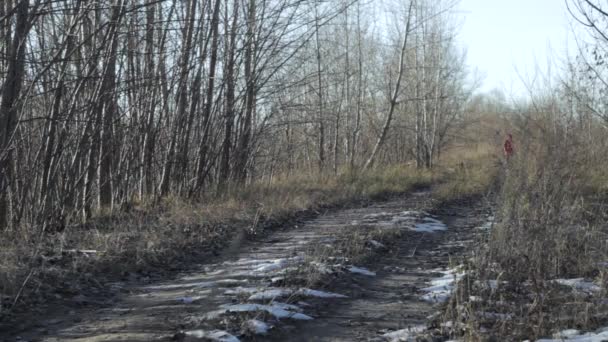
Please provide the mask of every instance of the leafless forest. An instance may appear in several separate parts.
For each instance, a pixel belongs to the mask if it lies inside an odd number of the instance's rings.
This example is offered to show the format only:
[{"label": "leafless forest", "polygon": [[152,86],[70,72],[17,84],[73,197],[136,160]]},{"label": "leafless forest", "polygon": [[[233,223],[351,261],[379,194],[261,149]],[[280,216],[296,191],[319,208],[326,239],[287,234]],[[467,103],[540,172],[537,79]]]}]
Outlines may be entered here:
[{"label": "leafless forest", "polygon": [[57,220],[83,220],[96,210],[121,208],[134,200],[155,200],[170,195],[193,198],[229,186],[286,176],[294,172],[337,172],[346,168],[361,170],[376,163],[403,162],[413,159],[428,168],[463,120],[463,110],[473,88],[467,83],[463,52],[453,44],[456,21],[452,16],[453,1],[415,1],[395,7],[390,15],[375,13],[376,5],[363,1],[272,0],[106,1],[4,1],[0,7],[2,111],[2,146],[0,216],[4,226],[58,224]]}]

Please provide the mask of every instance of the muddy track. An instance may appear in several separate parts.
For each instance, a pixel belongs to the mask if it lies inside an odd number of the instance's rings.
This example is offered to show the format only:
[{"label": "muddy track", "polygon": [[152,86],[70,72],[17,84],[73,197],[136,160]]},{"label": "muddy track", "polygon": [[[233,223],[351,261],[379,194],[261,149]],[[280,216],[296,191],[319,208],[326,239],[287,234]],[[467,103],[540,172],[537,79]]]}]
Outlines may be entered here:
[{"label": "muddy track", "polygon": [[374,207],[384,212],[395,213],[404,208],[408,210],[429,210],[449,228],[445,231],[433,233],[411,233],[396,243],[388,254],[377,258],[368,267],[376,272],[376,277],[355,277],[332,288],[332,290],[349,294],[351,300],[334,302],[318,312],[320,319],[297,325],[297,333],[283,330],[283,334],[274,334],[273,341],[388,341],[401,339],[390,337],[390,333],[398,330],[415,331],[426,326],[431,316],[438,313],[438,301],[423,299],[425,292],[420,290],[429,287],[429,281],[442,276],[441,272],[469,257],[472,245],[478,241],[479,227],[487,221],[488,211],[481,201],[456,202],[438,207],[428,202],[426,198],[411,197],[401,201],[390,202]]},{"label": "muddy track", "polygon": [[[364,341],[378,339],[388,332],[424,324],[436,308],[435,304],[421,299],[420,289],[428,286],[428,281],[437,276],[439,270],[468,256],[467,247],[472,243],[477,227],[483,223],[486,213],[479,203],[457,203],[436,207],[429,192],[420,192],[362,208],[337,210],[309,220],[305,224],[290,227],[239,247],[236,253],[228,253],[217,262],[200,266],[173,279],[145,285],[118,283],[108,285],[123,294],[111,301],[103,303],[87,302],[80,309],[60,312],[28,329],[0,339],[7,341],[141,341],[200,340],[213,337],[217,340],[231,340],[215,329],[225,329],[244,340],[293,341]],[[292,288],[279,287],[285,272],[298,267],[310,257],[311,244],[330,243],[339,230],[363,223],[369,226],[403,225],[408,232],[386,251],[365,265],[341,265],[342,274],[324,289]],[[403,217],[405,211],[422,211],[431,211],[430,217],[416,218],[441,221],[447,226],[446,230],[432,233],[409,231],[413,223],[410,217]],[[251,322],[267,324],[271,331],[266,335],[253,335]],[[344,267],[366,266],[375,276],[343,272]],[[247,316],[255,321],[235,321],[234,314],[241,314],[247,310]],[[318,298],[329,294],[348,296],[346,298]],[[316,290],[327,291],[320,294]]]}]

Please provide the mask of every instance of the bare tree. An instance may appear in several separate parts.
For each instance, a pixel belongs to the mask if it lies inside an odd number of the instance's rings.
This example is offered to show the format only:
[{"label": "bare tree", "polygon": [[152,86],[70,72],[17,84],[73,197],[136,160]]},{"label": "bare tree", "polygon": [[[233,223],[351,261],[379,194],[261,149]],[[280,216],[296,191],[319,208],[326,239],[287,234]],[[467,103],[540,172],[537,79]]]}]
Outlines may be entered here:
[{"label": "bare tree", "polygon": [[395,109],[398,104],[398,100],[401,89],[401,85],[405,71],[406,51],[411,28],[413,13],[415,1],[411,0],[409,4],[406,19],[405,31],[404,31],[401,45],[398,68],[397,76],[390,100],[388,112],[380,134],[369,158],[366,162],[363,168],[365,170],[370,168],[373,164],[381,147],[384,143],[388,133]]}]

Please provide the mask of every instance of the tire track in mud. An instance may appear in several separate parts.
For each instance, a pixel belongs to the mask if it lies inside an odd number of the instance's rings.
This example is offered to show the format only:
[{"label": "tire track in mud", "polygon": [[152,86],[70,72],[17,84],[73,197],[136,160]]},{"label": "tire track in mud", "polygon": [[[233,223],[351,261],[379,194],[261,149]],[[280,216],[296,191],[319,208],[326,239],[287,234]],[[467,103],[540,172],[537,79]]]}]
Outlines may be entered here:
[{"label": "tire track in mud", "polygon": [[444,340],[440,337],[427,335],[425,329],[430,317],[438,313],[438,304],[442,298],[436,298],[422,290],[431,287],[430,282],[440,277],[451,278],[444,272],[452,266],[458,265],[466,258],[471,256],[470,249],[475,242],[481,226],[487,221],[488,209],[481,206],[481,201],[455,203],[432,209],[427,200],[421,201],[413,197],[400,202],[392,202],[381,205],[383,211],[395,214],[404,207],[410,210],[421,210],[430,209],[448,228],[444,231],[429,233],[410,233],[396,243],[390,252],[378,258],[368,267],[377,273],[376,278],[357,277],[344,281],[339,285],[331,288],[335,291],[348,294],[352,300],[335,302],[318,312],[320,319],[309,322],[296,324],[296,333],[284,332],[273,335],[272,341],[408,341],[416,336],[425,340]]},{"label": "tire track in mud", "polygon": [[[418,212],[434,209],[430,192],[421,192],[361,208],[340,210],[324,214],[301,225],[278,231],[260,240],[246,243],[237,251],[212,264],[202,265],[169,281],[140,286],[118,283],[110,285],[128,292],[107,308],[84,307],[80,310],[60,314],[37,325],[41,328],[31,331],[24,331],[3,340],[40,341],[138,341],[202,340],[235,341],[223,329],[243,340],[294,341],[342,341],[391,340],[385,334],[397,330],[422,325],[435,310],[434,304],[421,299],[421,289],[454,259],[463,258],[477,228],[483,221],[484,209],[470,204],[453,204],[433,210],[434,218],[420,217],[414,223],[403,211]],[[366,265],[376,276],[349,273],[348,264],[340,266],[341,275],[326,289],[309,289],[305,287],[280,287],[284,273],[306,262],[312,245],[332,242],[339,231],[364,222],[366,226],[402,225],[408,232],[392,245],[390,250]],[[436,219],[448,225],[446,230],[430,233],[409,231],[413,224],[423,223],[423,218]],[[344,294],[347,298],[325,298]],[[269,335],[255,335],[269,329]],[[247,312],[248,320],[242,320],[243,312]]]}]

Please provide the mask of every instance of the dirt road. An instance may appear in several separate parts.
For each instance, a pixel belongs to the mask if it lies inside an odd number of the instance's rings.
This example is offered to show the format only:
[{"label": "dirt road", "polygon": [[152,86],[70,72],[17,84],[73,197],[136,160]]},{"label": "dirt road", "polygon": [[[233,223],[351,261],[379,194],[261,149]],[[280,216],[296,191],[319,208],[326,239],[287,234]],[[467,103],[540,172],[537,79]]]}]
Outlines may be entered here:
[{"label": "dirt road", "polygon": [[[297,227],[286,227],[258,241],[249,242],[227,253],[216,263],[197,266],[191,271],[169,280],[142,285],[124,283],[108,284],[120,294],[105,303],[87,302],[80,309],[57,313],[52,317],[4,337],[6,341],[138,341],[203,340],[228,341],[247,340],[264,341],[332,341],[405,340],[407,329],[420,330],[427,321],[427,317],[437,310],[436,302],[441,300],[449,286],[441,285],[439,289],[421,290],[430,286],[428,282],[442,275],[441,271],[465,258],[479,226],[483,224],[486,213],[479,203],[458,203],[436,207],[429,192],[419,192],[366,207],[328,212]],[[388,247],[370,240],[370,247],[385,250],[364,265],[353,265],[347,259],[321,265],[314,263],[313,246],[321,244],[332,246],[347,228],[355,225],[378,229],[385,227],[401,229],[406,233]],[[285,286],[289,274],[303,265],[315,265],[332,280],[322,288],[308,288],[306,284]]]}]

